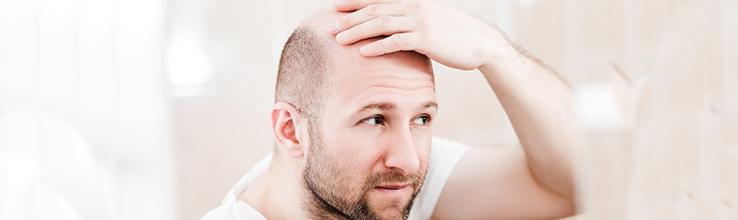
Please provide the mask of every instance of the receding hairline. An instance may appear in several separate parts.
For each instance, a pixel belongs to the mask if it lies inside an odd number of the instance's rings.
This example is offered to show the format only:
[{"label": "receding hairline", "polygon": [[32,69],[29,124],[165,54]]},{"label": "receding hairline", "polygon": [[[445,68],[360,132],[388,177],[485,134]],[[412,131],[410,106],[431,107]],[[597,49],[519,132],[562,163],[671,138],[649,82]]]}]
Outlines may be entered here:
[{"label": "receding hairline", "polygon": [[319,97],[322,92],[325,82],[324,77],[328,60],[328,53],[324,47],[325,42],[318,38],[315,31],[305,26],[301,26],[294,30],[285,43],[280,57],[275,92],[275,102],[284,102],[293,105],[297,110],[301,112],[305,110],[308,116],[316,116],[320,103]]},{"label": "receding hairline", "polygon": [[[316,83],[314,90],[308,90],[311,92],[317,92],[312,94],[294,94],[289,92],[296,92],[305,90],[304,85],[299,85],[295,81],[291,80],[284,85],[280,85],[283,81],[278,79],[277,84],[277,90],[275,96],[275,102],[284,101],[294,101],[293,105],[300,105],[299,101],[305,101],[304,97],[310,99],[320,98],[320,93],[325,92],[330,76],[329,70],[331,66],[336,64],[336,59],[353,59],[354,55],[358,59],[373,59],[364,57],[359,54],[358,47],[384,38],[384,36],[377,37],[361,40],[351,45],[342,45],[335,41],[334,36],[327,28],[341,16],[347,14],[330,9],[322,9],[316,11],[304,19],[293,31],[283,48],[282,55],[280,58],[280,67],[279,74],[285,74],[289,78],[303,78],[298,76],[299,72],[318,73],[309,78],[315,80],[307,82]],[[413,51],[403,51],[382,55],[382,57],[393,57],[403,54],[414,54],[428,60],[426,56]],[[286,63],[283,61],[290,61],[294,59],[299,60],[303,66],[295,66],[294,63]],[[300,96],[295,99],[290,100],[280,99],[288,96]],[[429,61],[426,66],[433,72]],[[293,87],[300,87],[302,88],[285,88],[284,86]],[[286,89],[288,93],[281,93],[279,92]],[[297,40],[298,45],[294,45],[293,40]],[[320,100],[310,100],[317,104]],[[352,57],[352,58],[342,57],[345,55]],[[287,67],[284,72],[282,67]]]}]

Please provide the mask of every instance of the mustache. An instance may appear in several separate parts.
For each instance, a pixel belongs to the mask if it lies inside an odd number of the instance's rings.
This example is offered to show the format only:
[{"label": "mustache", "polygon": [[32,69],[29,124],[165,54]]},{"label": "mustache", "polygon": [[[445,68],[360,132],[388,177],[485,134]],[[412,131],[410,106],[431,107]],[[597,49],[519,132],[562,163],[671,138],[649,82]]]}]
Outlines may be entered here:
[{"label": "mustache", "polygon": [[398,169],[394,168],[387,171],[370,175],[365,185],[370,189],[384,184],[393,183],[399,183],[408,184],[412,186],[417,189],[421,185],[424,180],[424,174],[420,172],[412,173],[408,174]]}]

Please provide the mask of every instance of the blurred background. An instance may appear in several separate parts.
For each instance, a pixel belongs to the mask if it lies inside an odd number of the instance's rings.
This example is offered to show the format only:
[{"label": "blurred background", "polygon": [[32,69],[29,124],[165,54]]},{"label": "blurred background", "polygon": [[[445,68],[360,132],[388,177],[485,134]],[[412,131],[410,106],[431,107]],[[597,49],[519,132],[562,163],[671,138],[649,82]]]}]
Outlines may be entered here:
[{"label": "blurred background", "polygon": [[[329,5],[328,1],[171,0],[0,0],[0,219],[197,219],[218,205],[229,189],[255,162],[269,152],[273,144],[269,117],[279,54],[284,41],[298,23],[315,9]],[[738,219],[738,4],[737,0],[494,0],[458,0],[445,2],[500,28],[508,37],[557,70],[574,86],[585,142],[575,150],[583,213],[573,219]],[[452,70],[434,63],[440,110],[434,129],[434,134],[478,147],[516,147],[515,133],[480,73]]]}]

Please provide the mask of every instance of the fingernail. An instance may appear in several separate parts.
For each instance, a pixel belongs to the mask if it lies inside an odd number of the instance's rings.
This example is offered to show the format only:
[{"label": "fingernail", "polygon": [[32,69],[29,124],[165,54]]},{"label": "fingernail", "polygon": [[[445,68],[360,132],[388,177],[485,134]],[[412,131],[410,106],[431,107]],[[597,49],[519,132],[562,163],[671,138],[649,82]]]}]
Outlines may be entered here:
[{"label": "fingernail", "polygon": [[338,43],[342,43],[343,42],[344,34],[342,33],[338,33],[335,38]]},{"label": "fingernail", "polygon": [[371,48],[367,47],[368,46],[364,46],[359,49],[361,55],[362,54],[364,56],[371,56]]}]

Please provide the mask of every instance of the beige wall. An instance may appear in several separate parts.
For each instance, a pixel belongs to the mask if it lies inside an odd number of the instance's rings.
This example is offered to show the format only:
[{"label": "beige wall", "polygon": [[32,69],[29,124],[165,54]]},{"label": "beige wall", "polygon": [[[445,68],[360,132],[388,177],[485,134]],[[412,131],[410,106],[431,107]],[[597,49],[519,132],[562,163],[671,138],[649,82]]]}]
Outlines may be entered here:
[{"label": "beige wall", "polygon": [[[579,94],[591,94],[579,104],[624,103],[613,113],[594,112],[615,121],[583,121],[587,140],[577,150],[583,206],[588,212],[578,218],[587,219],[735,219],[737,206],[738,100],[738,5],[736,1],[722,0],[638,1],[634,0],[488,1],[461,0],[448,2],[501,28],[515,41],[556,69],[576,87]],[[176,187],[178,214],[183,219],[196,219],[215,206],[246,170],[272,148],[269,120],[277,58],[282,44],[294,26],[311,11],[321,5],[306,1],[261,1],[221,0],[215,1],[175,0],[169,8],[170,39],[183,31],[194,36],[210,64],[210,79],[195,85],[173,86],[174,157],[177,170]],[[435,65],[441,114],[435,126],[436,135],[449,137],[467,144],[483,147],[507,146],[516,144],[515,135],[493,94],[479,74],[454,70]],[[627,76],[630,81],[617,80],[618,71]],[[594,111],[583,107],[582,112]]]}]

